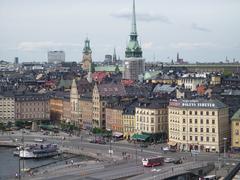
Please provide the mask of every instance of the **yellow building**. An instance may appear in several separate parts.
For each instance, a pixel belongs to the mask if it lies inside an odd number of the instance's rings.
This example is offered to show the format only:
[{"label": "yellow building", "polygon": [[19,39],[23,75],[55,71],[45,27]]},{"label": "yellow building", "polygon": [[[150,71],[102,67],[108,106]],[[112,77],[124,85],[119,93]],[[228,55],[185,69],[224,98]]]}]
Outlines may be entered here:
[{"label": "yellow building", "polygon": [[130,139],[130,138],[135,132],[135,116],[134,111],[130,112],[127,110],[126,109],[123,113],[123,132],[124,138],[129,139]]},{"label": "yellow building", "polygon": [[14,122],[15,118],[15,100],[14,95],[0,95],[0,121],[1,123]]},{"label": "yellow building", "polygon": [[167,102],[158,100],[149,100],[151,101],[139,103],[135,110],[136,124],[135,122],[136,133],[141,134],[148,134],[153,137],[152,138],[153,141],[163,140],[167,137],[168,129],[168,119]]},{"label": "yellow building", "polygon": [[60,123],[61,120],[63,116],[63,98],[61,97],[52,97],[50,100],[50,119],[55,122]]},{"label": "yellow building", "polygon": [[220,101],[216,100],[171,100],[169,104],[168,110],[169,138],[169,145],[174,146],[180,150],[189,150],[196,149],[194,150],[214,151],[218,152],[223,151],[225,140],[229,141],[230,136],[229,116],[228,111],[228,107]]},{"label": "yellow building", "polygon": [[231,146],[232,150],[237,151],[239,151],[240,149],[240,108],[233,116],[231,119]]}]

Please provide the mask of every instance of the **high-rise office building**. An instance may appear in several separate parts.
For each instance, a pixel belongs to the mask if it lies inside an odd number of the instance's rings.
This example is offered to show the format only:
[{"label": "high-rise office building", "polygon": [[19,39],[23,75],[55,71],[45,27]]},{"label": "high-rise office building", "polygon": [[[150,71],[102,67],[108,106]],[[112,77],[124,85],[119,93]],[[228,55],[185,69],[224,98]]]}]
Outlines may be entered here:
[{"label": "high-rise office building", "polygon": [[48,54],[48,63],[55,64],[62,63],[60,62],[65,62],[65,52],[63,51],[49,51]]},{"label": "high-rise office building", "polygon": [[135,0],[133,0],[133,4],[132,23],[132,29],[130,35],[130,39],[128,44],[126,48],[125,54],[124,69],[123,77],[124,79],[139,80],[141,75],[143,75],[145,70],[145,66],[144,61],[145,61],[142,57],[142,50],[138,42],[138,38],[136,24],[135,4]]}]

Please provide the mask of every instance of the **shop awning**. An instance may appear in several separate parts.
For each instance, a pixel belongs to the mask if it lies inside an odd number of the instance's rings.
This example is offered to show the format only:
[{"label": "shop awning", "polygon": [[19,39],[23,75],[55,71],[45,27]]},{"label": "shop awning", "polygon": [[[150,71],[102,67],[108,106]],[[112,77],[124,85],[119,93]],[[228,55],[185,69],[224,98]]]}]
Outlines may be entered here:
[{"label": "shop awning", "polygon": [[112,136],[116,137],[120,138],[119,137],[123,136],[123,133],[117,132],[113,132]]},{"label": "shop awning", "polygon": [[150,136],[151,135],[141,134],[134,134],[132,137],[133,140],[137,140],[146,141]]},{"label": "shop awning", "polygon": [[172,141],[170,141],[169,140],[168,145],[172,146],[176,146],[177,143]]}]

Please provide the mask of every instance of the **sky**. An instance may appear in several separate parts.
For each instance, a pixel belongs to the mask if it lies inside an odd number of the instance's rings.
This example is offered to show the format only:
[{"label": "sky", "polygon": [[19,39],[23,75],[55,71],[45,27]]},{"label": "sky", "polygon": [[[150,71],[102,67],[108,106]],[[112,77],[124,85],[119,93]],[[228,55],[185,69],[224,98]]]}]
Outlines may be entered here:
[{"label": "sky", "polygon": [[[131,26],[132,0],[0,0],[0,60],[13,61],[14,57],[19,57],[20,62],[33,61],[40,62],[47,61],[47,51],[52,50],[64,50],[66,54],[66,61],[75,61],[80,62],[82,58],[82,51],[86,37],[90,38],[91,44],[93,61],[103,61],[105,54],[112,54],[115,46],[118,57],[124,60],[124,53],[129,37]],[[225,61],[226,57],[231,61],[235,58],[236,61],[240,61],[240,0],[136,0],[137,29],[139,37],[139,41],[143,49],[143,57],[148,61],[158,61],[169,62],[176,59],[177,52],[179,52],[181,58],[189,62],[212,62]]]}]

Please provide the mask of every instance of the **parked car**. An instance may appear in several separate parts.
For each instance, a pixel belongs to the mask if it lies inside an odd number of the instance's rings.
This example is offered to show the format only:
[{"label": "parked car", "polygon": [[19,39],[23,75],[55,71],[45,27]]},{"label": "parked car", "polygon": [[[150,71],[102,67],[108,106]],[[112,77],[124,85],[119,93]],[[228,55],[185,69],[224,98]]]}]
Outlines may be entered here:
[{"label": "parked car", "polygon": [[139,147],[143,148],[147,148],[148,146],[148,145],[144,143],[139,145],[141,146]]},{"label": "parked car", "polygon": [[164,161],[166,163],[171,163],[175,161],[177,161],[173,158],[165,158]]},{"label": "parked car", "polygon": [[97,141],[93,139],[93,140],[88,141],[91,143],[97,143]]},{"label": "parked car", "polygon": [[172,163],[177,164],[182,164],[183,163],[181,159],[177,159],[179,160],[176,160]]}]

